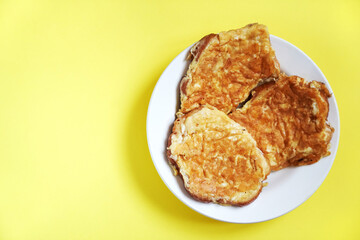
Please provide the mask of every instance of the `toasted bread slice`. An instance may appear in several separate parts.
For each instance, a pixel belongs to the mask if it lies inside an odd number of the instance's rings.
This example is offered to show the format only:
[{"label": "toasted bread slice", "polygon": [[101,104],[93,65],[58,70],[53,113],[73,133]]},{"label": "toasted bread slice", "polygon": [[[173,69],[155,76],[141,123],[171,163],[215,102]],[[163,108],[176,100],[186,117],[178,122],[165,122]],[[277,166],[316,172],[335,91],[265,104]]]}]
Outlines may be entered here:
[{"label": "toasted bread slice", "polygon": [[251,90],[260,83],[270,79],[277,78],[280,72],[279,64],[275,56],[275,53],[270,44],[269,34],[266,26],[259,24],[251,24],[239,29],[215,34],[207,35],[192,47],[190,53],[189,58],[192,60],[186,74],[183,78],[180,85],[181,101],[181,107],[177,115],[188,112],[202,105],[207,104],[211,105],[226,113],[228,113],[235,108],[248,97]]},{"label": "toasted bread slice", "polygon": [[185,188],[191,196],[200,201],[242,206],[249,203],[256,199],[262,188],[262,181],[266,178],[270,171],[269,166],[261,151],[257,148],[255,140],[251,136],[244,128],[230,118],[224,113],[211,106],[203,106],[182,116],[175,121],[168,143],[167,153],[169,161],[174,170],[175,174],[179,173],[184,182]]},{"label": "toasted bread slice", "polygon": [[327,119],[329,108],[328,99],[331,95],[324,84],[316,81],[307,82],[302,78],[295,76],[288,76],[282,74],[277,82],[266,83],[252,91],[252,99],[241,108],[230,114],[229,116],[247,129],[254,138],[268,161],[272,170],[278,170],[287,166],[308,165],[316,162],[321,158],[330,154],[329,150],[330,142],[334,129],[327,123]]}]

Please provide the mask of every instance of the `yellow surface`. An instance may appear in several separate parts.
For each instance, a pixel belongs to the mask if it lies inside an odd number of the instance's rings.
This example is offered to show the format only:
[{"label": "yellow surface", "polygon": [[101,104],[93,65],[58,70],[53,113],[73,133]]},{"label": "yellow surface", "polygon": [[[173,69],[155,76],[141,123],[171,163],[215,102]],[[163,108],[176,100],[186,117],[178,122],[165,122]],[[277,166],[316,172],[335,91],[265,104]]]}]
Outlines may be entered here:
[{"label": "yellow surface", "polygon": [[[2,0],[0,4],[0,240],[115,239],[347,239],[360,239],[360,212],[359,161],[360,73],[360,0],[314,1],[187,1],[18,1]],[[186,207],[164,185],[153,166],[147,147],[145,125],[147,108],[152,90],[161,73],[172,59],[186,47],[208,33],[240,27],[250,22],[259,22],[268,25],[270,32],[296,45],[311,57],[324,72],[334,91],[340,109],[341,131],[339,150],[332,169],[318,191],[300,207],[281,217],[264,223],[245,225],[222,223],[203,216]]]}]

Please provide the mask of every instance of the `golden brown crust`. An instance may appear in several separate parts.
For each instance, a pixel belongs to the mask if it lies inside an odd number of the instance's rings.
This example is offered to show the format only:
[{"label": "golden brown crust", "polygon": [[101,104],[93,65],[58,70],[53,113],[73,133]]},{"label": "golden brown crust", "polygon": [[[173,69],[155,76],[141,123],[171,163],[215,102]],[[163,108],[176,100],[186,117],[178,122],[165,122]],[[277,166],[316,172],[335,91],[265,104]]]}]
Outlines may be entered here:
[{"label": "golden brown crust", "polygon": [[194,60],[195,59],[197,62],[201,54],[206,47],[208,45],[212,38],[217,37],[217,35],[215,34],[210,34],[204,37],[191,49],[190,54]]},{"label": "golden brown crust", "polygon": [[173,129],[168,141],[167,154],[169,162],[184,181],[185,188],[194,199],[205,202],[212,202],[222,204],[241,206],[249,203],[257,197],[262,188],[262,181],[266,178],[270,171],[270,169],[260,150],[256,147],[256,143],[247,131],[228,117],[226,114],[210,106],[203,106],[178,118],[174,123]]},{"label": "golden brown crust", "polygon": [[166,154],[169,164],[171,167],[173,171],[173,173],[175,176],[178,175],[179,171],[179,169],[176,163],[171,157],[171,152],[169,148],[170,147],[172,142],[171,139],[173,134],[176,134],[176,132],[174,132],[169,135],[167,143]]},{"label": "golden brown crust", "polygon": [[185,113],[202,105],[208,104],[214,106],[223,112],[228,113],[233,110],[243,101],[247,98],[251,90],[260,83],[273,78],[277,78],[280,71],[279,65],[274,52],[270,44],[269,35],[266,26],[258,24],[251,24],[240,29],[214,34],[207,35],[191,48],[190,55],[192,60],[189,66],[187,73],[181,82],[181,104],[180,113]]},{"label": "golden brown crust", "polygon": [[[239,207],[247,205],[251,203],[257,199],[257,198],[260,194],[262,190],[262,185],[261,187],[257,193],[257,194],[252,197],[252,198],[248,200],[243,202],[239,202],[231,201],[227,202],[223,199],[218,199],[215,203],[222,205],[228,206],[227,205],[233,206],[237,206]],[[198,201],[207,203],[214,202],[206,198],[202,198],[194,194],[185,188],[185,189],[189,194],[192,198]],[[181,177],[183,180],[182,176]]]},{"label": "golden brown crust", "polygon": [[331,137],[334,130],[327,122],[327,118],[329,109],[328,99],[331,95],[323,83],[315,82],[317,81],[307,82],[302,78],[295,76],[287,77],[284,73],[275,84],[275,82],[267,83],[259,87],[254,90],[252,99],[241,108],[230,114],[229,116],[248,130],[257,142],[259,147],[269,161],[272,170],[278,170],[288,166],[295,166],[311,164],[330,154],[329,149]]}]

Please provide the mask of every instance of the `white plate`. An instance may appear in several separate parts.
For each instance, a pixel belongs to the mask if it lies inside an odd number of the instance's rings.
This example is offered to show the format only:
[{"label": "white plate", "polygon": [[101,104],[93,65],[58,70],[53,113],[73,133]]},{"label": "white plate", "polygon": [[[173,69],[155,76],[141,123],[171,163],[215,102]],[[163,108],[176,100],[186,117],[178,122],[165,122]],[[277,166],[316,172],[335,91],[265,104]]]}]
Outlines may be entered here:
[{"label": "white plate", "polygon": [[[329,121],[335,130],[331,142],[331,155],[312,165],[293,168],[288,168],[272,173],[268,176],[268,186],[264,188],[258,198],[249,205],[242,207],[223,206],[210,203],[204,203],[194,200],[186,191],[180,178],[173,175],[166,158],[166,144],[175,116],[179,99],[179,83],[186,70],[188,63],[185,59],[190,47],[188,47],[173,60],[162,74],[153,91],[147,112],[147,137],[150,153],[155,166],[161,178],[174,195],[192,209],[204,215],[221,221],[237,223],[251,223],[269,220],[280,216],[294,209],[307,200],[319,187],[327,175],[334,161],[339,141],[340,127],[338,110],[334,94],[329,100]],[[270,38],[282,71],[290,75],[298,75],[308,80],[315,80],[324,82],[331,93],[331,88],[324,75],[312,60],[299,49],[286,41],[272,35]]]}]

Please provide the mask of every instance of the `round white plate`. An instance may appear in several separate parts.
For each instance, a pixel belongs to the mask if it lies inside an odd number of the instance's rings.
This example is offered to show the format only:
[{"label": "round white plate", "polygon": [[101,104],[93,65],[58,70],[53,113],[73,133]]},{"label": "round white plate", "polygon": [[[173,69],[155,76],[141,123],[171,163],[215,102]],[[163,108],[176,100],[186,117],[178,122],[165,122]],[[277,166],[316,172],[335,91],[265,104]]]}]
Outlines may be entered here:
[{"label": "round white plate", "polygon": [[[267,178],[268,185],[263,190],[257,199],[249,205],[241,207],[223,206],[210,203],[204,203],[194,200],[186,191],[180,177],[174,176],[166,158],[166,145],[179,103],[179,83],[187,68],[186,56],[190,48],[189,46],[173,60],[162,74],[153,91],[147,112],[147,140],[151,156],[155,166],[161,178],[174,195],[192,209],[204,215],[221,221],[237,223],[251,223],[269,220],[280,216],[296,208],[310,197],[319,187],[327,175],[334,161],[338,146],[340,130],[339,114],[334,94],[329,100],[330,107],[328,119],[335,130],[331,142],[331,155],[312,165],[285,169],[271,173]],[[309,80],[324,82],[331,93],[331,88],[324,75],[312,60],[299,49],[290,43],[272,35],[270,39],[283,72],[289,75],[297,75]]]}]

